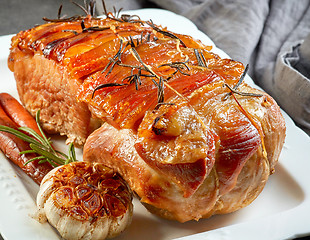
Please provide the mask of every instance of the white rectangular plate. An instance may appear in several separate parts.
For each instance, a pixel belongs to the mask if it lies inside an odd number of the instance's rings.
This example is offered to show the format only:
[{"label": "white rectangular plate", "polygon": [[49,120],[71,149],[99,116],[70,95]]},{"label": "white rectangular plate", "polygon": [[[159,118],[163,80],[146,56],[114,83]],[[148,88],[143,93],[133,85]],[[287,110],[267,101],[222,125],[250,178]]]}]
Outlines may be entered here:
[{"label": "white rectangular plate", "polygon": [[[297,128],[289,117],[283,112],[287,126],[287,136],[284,148],[275,172],[270,178],[265,188],[259,197],[249,206],[234,213],[201,220],[199,222],[193,221],[181,224],[176,222],[161,219],[148,213],[138,201],[134,200],[134,210],[133,221],[129,228],[116,239],[146,239],[151,240],[179,238],[186,239],[280,239],[290,238],[310,233],[310,223],[309,219],[310,209],[310,138],[304,132]],[[55,230],[48,224],[39,224],[30,216],[36,212],[35,203],[38,186],[22,172],[14,166],[0,152],[0,230],[3,237],[9,240],[21,239],[25,240],[44,239],[61,239]],[[228,57],[224,52],[217,48],[207,36],[198,30],[194,24],[185,18],[165,10],[153,9],[135,10],[127,13],[139,15],[144,20],[152,19],[156,24],[160,24],[175,32],[190,35],[200,40],[206,44],[214,46],[214,51],[222,57]],[[7,66],[7,58],[9,54],[10,40],[12,36],[2,36],[0,40],[0,91],[9,93],[18,99],[14,77]],[[55,141],[58,147],[65,148],[64,139],[56,136]],[[254,85],[251,79],[247,76],[246,82]],[[81,160],[81,149],[77,154]]]}]

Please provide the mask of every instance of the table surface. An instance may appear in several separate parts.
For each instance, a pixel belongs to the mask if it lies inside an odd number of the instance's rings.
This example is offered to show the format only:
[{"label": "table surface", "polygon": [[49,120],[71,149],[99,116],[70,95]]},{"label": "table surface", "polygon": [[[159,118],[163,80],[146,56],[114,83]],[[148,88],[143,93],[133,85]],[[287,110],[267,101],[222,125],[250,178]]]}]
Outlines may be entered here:
[{"label": "table surface", "polygon": [[[62,15],[72,16],[75,15],[81,15],[84,13],[80,8],[73,4],[68,0],[11,0],[9,1],[1,2],[0,13],[0,18],[1,22],[0,27],[0,35],[4,35],[13,34],[23,30],[31,28],[37,24],[42,24],[43,22],[42,17],[53,18],[57,18],[59,6],[62,5]],[[82,0],[75,0],[75,2],[84,4]]]}]

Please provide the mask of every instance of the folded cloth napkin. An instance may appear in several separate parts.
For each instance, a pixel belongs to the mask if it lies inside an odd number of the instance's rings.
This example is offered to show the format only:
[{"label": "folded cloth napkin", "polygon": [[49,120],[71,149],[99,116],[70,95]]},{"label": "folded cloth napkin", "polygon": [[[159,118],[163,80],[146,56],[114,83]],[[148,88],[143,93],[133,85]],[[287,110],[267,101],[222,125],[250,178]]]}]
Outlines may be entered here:
[{"label": "folded cloth napkin", "polygon": [[279,104],[301,128],[310,134],[310,19],[310,0],[304,0],[293,1],[289,0],[149,0],[105,0],[106,8],[111,11],[114,5],[116,9],[135,9],[154,6],[166,9],[185,16],[194,22],[200,30],[206,33],[215,43],[219,47],[236,60],[250,64],[250,75],[256,83],[275,98]]}]

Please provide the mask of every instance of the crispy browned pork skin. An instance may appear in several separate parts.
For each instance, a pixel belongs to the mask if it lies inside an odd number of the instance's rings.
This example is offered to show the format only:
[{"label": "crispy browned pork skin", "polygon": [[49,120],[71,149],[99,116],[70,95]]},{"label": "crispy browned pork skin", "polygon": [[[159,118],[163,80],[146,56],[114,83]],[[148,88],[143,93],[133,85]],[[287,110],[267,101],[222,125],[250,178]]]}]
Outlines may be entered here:
[{"label": "crispy browned pork skin", "polygon": [[285,136],[285,124],[279,108],[275,101],[265,93],[250,87],[242,82],[244,67],[241,63],[228,59],[223,59],[211,52],[211,48],[188,36],[173,33],[148,21],[142,21],[138,18],[129,16],[117,18],[110,14],[104,19],[96,19],[89,16],[68,21],[57,20],[20,33],[13,38],[9,65],[15,76],[20,97],[27,109],[34,114],[39,108],[45,129],[67,135],[69,140],[82,144],[92,129],[92,117],[106,122],[89,136],[84,147],[84,160],[101,162],[119,172],[149,210],[165,218],[177,220],[181,222],[208,217],[214,214],[228,213],[249,205],[262,190],[277,161],[282,148]]}]

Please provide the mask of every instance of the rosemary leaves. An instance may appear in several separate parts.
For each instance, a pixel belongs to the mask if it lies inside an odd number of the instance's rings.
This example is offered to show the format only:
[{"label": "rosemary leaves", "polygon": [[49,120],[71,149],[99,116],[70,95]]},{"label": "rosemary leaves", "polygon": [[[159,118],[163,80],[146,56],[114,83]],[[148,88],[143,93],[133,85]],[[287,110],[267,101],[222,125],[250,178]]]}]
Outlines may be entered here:
[{"label": "rosemary leaves", "polygon": [[228,99],[229,96],[233,93],[244,96],[259,97],[264,96],[261,94],[249,93],[245,92],[237,91],[237,88],[240,86],[244,79],[248,71],[249,66],[247,64],[242,74],[237,83],[234,87],[229,86],[227,83],[224,83],[224,86],[228,88],[230,91],[230,92],[226,94],[223,98],[224,101]]},{"label": "rosemary leaves", "polygon": [[153,24],[152,20],[145,22],[150,26],[156,31],[162,34],[171,38],[176,39],[185,47],[186,47],[185,43],[178,37],[174,34],[170,32],[166,31],[163,30]]},{"label": "rosemary leaves", "polygon": [[53,167],[58,167],[56,166],[67,164],[76,161],[76,156],[74,146],[72,143],[69,146],[68,154],[63,153],[54,149],[51,142],[50,138],[47,138],[42,129],[40,123],[40,111],[38,111],[36,115],[36,122],[41,134],[41,136],[36,132],[32,129],[27,127],[21,127],[17,129],[17,130],[6,126],[0,125],[0,131],[6,132],[14,135],[24,141],[29,143],[30,149],[25,151],[20,152],[20,154],[36,153],[38,156],[33,158],[24,164],[25,165],[32,161],[39,160],[39,163],[49,162]]},{"label": "rosemary leaves", "polygon": [[194,49],[194,51],[198,64],[198,66],[203,67],[207,67],[206,60],[202,52],[200,51],[197,50],[199,49]]}]

